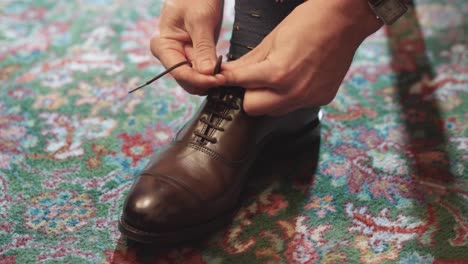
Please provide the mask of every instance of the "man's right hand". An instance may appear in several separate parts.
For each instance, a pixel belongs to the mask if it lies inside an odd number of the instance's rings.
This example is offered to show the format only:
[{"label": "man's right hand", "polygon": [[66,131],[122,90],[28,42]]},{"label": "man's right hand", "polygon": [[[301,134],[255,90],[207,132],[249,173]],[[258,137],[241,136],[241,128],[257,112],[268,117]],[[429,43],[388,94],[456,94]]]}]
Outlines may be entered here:
[{"label": "man's right hand", "polygon": [[151,38],[150,47],[153,54],[167,68],[182,61],[188,60],[192,62],[193,67],[183,66],[176,69],[171,72],[172,75],[184,90],[192,94],[206,94],[208,88],[223,85],[226,79],[221,75],[212,76],[216,62],[216,53],[215,44],[218,38],[222,20],[223,12],[223,1],[217,0],[168,0],[165,3],[161,13],[159,24],[159,29],[156,35]]}]

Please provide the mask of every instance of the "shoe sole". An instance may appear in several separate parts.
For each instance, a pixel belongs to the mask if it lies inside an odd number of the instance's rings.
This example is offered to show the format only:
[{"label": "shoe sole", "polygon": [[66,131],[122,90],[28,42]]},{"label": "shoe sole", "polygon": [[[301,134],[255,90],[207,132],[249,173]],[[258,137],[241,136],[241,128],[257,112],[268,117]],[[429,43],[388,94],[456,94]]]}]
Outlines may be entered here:
[{"label": "shoe sole", "polygon": [[157,245],[162,246],[170,246],[187,243],[193,241],[200,240],[207,237],[205,236],[221,229],[230,223],[237,212],[238,207],[210,221],[191,227],[186,228],[171,232],[163,233],[148,232],[140,230],[128,224],[123,217],[120,218],[118,227],[120,232],[129,239],[140,243]]},{"label": "shoe sole", "polygon": [[[118,226],[120,232],[129,239],[144,244],[151,244],[163,246],[170,246],[178,244],[182,244],[202,239],[232,222],[232,220],[240,207],[240,203],[239,205],[226,213],[207,222],[199,224],[195,226],[187,227],[176,231],[160,233],[143,231],[136,228],[128,224],[121,215]],[[275,137],[267,142],[279,141],[279,144],[273,144],[277,147],[271,149],[267,147],[263,148],[260,152],[268,153],[268,157],[282,155],[287,155],[298,151],[316,142],[320,139],[320,121],[317,119],[300,131],[293,134],[284,135]]]}]

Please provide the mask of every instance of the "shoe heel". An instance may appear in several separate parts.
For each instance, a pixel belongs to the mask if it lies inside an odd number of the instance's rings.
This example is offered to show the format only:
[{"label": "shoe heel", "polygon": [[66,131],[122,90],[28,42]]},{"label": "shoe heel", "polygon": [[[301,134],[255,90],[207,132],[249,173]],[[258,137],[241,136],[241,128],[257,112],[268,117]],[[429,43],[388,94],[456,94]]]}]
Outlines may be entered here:
[{"label": "shoe heel", "polygon": [[320,142],[320,124],[319,120],[316,120],[299,131],[291,134],[282,135],[275,138],[270,141],[270,144],[267,145],[262,152],[265,154],[260,156],[271,158],[272,157],[279,158],[286,157],[300,153],[305,151],[309,151],[314,150],[319,146]]}]

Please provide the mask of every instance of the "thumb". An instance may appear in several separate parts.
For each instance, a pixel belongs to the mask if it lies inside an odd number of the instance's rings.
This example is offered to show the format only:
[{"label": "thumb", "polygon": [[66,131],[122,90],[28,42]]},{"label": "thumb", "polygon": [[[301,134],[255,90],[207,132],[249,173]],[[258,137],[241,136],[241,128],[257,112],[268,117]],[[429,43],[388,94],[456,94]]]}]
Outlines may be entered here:
[{"label": "thumb", "polygon": [[205,27],[197,27],[192,34],[192,38],[194,61],[194,66],[196,70],[203,74],[213,74],[214,69],[216,62],[216,53],[214,32],[206,29]]}]

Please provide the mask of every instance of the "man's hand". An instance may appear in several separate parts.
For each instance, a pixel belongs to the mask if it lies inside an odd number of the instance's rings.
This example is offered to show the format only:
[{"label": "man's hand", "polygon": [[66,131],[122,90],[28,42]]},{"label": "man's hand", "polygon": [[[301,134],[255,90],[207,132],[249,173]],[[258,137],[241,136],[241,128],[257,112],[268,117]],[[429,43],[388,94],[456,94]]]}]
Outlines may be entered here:
[{"label": "man's hand", "polygon": [[224,78],[222,75],[212,76],[216,60],[216,53],[215,44],[218,38],[223,14],[223,1],[219,0],[169,0],[165,2],[160,18],[158,34],[152,38],[150,44],[153,55],[160,60],[163,65],[168,68],[181,61],[190,60],[194,67],[185,66],[179,67],[170,73],[183,88],[190,93],[195,94],[204,94],[208,88],[224,84]]},{"label": "man's hand", "polygon": [[253,50],[237,60],[224,64],[222,73],[226,78],[226,84],[240,86],[247,89],[244,100],[244,110],[251,115],[281,115],[305,107],[326,105],[334,98],[341,83],[352,61],[355,52],[362,41],[380,27],[381,23],[372,13],[366,0],[315,0],[306,2],[299,6],[287,17]]}]

